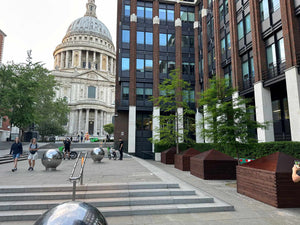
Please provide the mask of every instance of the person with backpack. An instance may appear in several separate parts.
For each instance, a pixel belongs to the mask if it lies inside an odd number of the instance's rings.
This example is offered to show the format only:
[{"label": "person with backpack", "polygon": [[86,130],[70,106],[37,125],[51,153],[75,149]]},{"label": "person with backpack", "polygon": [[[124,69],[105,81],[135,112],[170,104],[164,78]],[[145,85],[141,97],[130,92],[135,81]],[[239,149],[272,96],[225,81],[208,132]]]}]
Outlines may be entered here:
[{"label": "person with backpack", "polygon": [[34,169],[35,164],[35,160],[38,159],[38,154],[37,152],[39,149],[36,139],[37,138],[33,138],[32,137],[31,142],[29,146],[29,153],[30,151],[28,158],[29,166],[28,171],[33,171]]},{"label": "person with backpack", "polygon": [[64,151],[65,149],[64,154],[64,160],[66,156],[66,154],[68,154],[68,158],[70,161],[70,150],[71,142],[69,138],[66,138],[64,141]]},{"label": "person with backpack", "polygon": [[12,145],[10,151],[10,155],[12,154],[14,161],[14,169],[13,167],[12,172],[18,171],[17,170],[17,163],[18,159],[23,153],[23,149],[22,144],[19,140],[19,137],[17,137],[16,136],[15,141]]}]

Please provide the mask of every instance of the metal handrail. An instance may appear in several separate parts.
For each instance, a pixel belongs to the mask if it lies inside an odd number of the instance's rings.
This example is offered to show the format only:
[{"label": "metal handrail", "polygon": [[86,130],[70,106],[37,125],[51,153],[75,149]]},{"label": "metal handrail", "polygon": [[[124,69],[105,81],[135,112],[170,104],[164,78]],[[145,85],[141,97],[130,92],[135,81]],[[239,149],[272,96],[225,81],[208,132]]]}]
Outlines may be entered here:
[{"label": "metal handrail", "polygon": [[81,153],[82,155],[81,151],[74,165],[73,169],[69,178],[69,181],[73,183],[73,188],[72,201],[75,201],[76,195],[76,186],[77,180],[80,180],[80,185],[83,185],[83,177],[84,167],[86,162],[87,156],[88,153],[85,153],[85,155],[83,157],[79,174],[78,176],[74,176],[75,171],[79,160],[80,157],[81,159]]}]

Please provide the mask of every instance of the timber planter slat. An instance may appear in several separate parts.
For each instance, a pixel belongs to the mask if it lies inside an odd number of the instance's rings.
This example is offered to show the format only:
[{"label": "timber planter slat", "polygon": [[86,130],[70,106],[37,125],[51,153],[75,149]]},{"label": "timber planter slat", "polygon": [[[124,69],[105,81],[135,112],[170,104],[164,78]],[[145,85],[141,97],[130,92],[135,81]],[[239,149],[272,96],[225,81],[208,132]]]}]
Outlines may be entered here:
[{"label": "timber planter slat", "polygon": [[190,158],[190,168],[191,174],[203,179],[218,180],[232,180],[236,179],[236,166],[239,162],[237,160],[223,153],[213,149],[208,151],[199,154]]},{"label": "timber planter slat", "polygon": [[189,148],[189,149],[179,154],[176,154],[174,159],[175,163],[174,163],[175,168],[176,168],[183,171],[190,171],[190,158],[193,156],[200,154],[201,152],[193,148]]},{"label": "timber planter slat", "polygon": [[176,153],[176,147],[172,147],[166,150],[161,153],[161,162],[165,164],[174,164],[174,157]]},{"label": "timber planter slat", "polygon": [[300,208],[300,183],[294,183],[291,178],[291,173],[295,158],[280,152],[277,152],[272,154],[242,165],[237,166],[237,191],[242,194],[278,208]]}]

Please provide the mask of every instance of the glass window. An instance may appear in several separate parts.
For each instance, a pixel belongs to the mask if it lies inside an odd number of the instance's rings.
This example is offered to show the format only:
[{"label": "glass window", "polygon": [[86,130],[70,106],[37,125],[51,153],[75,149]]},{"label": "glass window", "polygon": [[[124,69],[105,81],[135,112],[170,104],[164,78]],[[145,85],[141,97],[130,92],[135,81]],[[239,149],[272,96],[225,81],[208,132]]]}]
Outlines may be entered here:
[{"label": "glass window", "polygon": [[274,12],[275,11],[279,9],[280,7],[280,0],[271,0],[271,9],[272,7]]},{"label": "glass window", "polygon": [[165,73],[165,75],[168,71],[167,68],[168,70],[168,65],[167,61],[160,60],[159,63],[159,67],[160,73]]},{"label": "glass window", "polygon": [[137,31],[137,44],[144,44],[144,32]]},{"label": "glass window", "polygon": [[227,49],[230,49],[231,47],[230,33],[228,33],[226,37],[227,43]]},{"label": "glass window", "polygon": [[194,90],[190,90],[189,93],[190,96],[189,97],[191,103],[194,103],[195,101],[195,91]]},{"label": "glass window", "polygon": [[164,9],[159,9],[159,19],[162,20],[166,20],[166,10]]},{"label": "glass window", "polygon": [[153,15],[152,10],[152,8],[145,8],[145,15],[146,19],[152,19]]},{"label": "glass window", "polygon": [[122,71],[129,71],[129,58],[122,58]]},{"label": "glass window", "polygon": [[273,118],[274,121],[281,120],[281,113],[280,100],[274,100],[276,101],[272,101]]},{"label": "glass window", "polygon": [[144,88],[136,88],[136,99],[139,100],[144,100]]},{"label": "glass window", "polygon": [[94,98],[95,100],[96,96],[96,87],[92,86],[89,86],[88,89],[88,98]]},{"label": "glass window", "polygon": [[225,73],[224,75],[226,88],[227,87],[231,86],[230,85],[230,79],[229,81],[230,77],[229,79],[229,73]]},{"label": "glass window", "polygon": [[130,15],[130,5],[125,5],[125,8],[124,15],[129,17]]},{"label": "glass window", "polygon": [[144,7],[139,7],[138,5],[137,10],[137,17],[140,18],[144,18]]},{"label": "glass window", "polygon": [[225,38],[224,38],[222,39],[221,40],[221,53],[224,54],[225,54],[226,46]]},{"label": "glass window", "polygon": [[139,72],[144,72],[144,59],[136,59],[136,71]]},{"label": "glass window", "polygon": [[147,100],[150,99],[151,96],[153,95],[152,88],[145,88],[145,97]]},{"label": "glass window", "polygon": [[122,42],[125,43],[129,43],[130,39],[130,31],[128,30],[122,30]]},{"label": "glass window", "polygon": [[190,63],[190,75],[194,75],[195,69],[195,63]]},{"label": "glass window", "polygon": [[159,38],[160,46],[167,46],[167,35],[165,34],[160,34]]},{"label": "glass window", "polygon": [[168,46],[171,47],[175,46],[175,34],[168,34]]},{"label": "glass window", "polygon": [[189,63],[185,62],[183,62],[182,65],[182,73],[185,74],[189,74]]},{"label": "glass window", "polygon": [[181,20],[184,21],[188,21],[188,13],[186,12],[181,11],[180,13],[181,17]]},{"label": "glass window", "polygon": [[284,41],[282,37],[280,40],[278,40],[279,58],[280,61],[283,62],[285,61],[285,56]]},{"label": "glass window", "polygon": [[251,21],[250,14],[248,14],[245,18],[245,28],[246,34],[250,32],[251,30]]},{"label": "glass window", "polygon": [[174,10],[167,10],[167,20],[170,21],[174,21]]},{"label": "glass window", "polygon": [[267,62],[268,68],[274,68],[272,67],[276,66],[276,53],[275,46],[273,43],[271,46],[267,47],[266,51],[267,55]]},{"label": "glass window", "polygon": [[248,61],[247,61],[243,63],[242,66],[243,79],[246,80],[248,79],[249,75],[249,65]]},{"label": "glass window", "polygon": [[182,35],[182,47],[188,48],[189,46],[189,36],[185,35]]},{"label": "glass window", "polygon": [[146,32],[145,36],[146,34],[146,45],[153,45],[153,33],[149,32]]},{"label": "glass window", "polygon": [[122,90],[122,100],[128,100],[129,98],[129,87],[123,87]]},{"label": "glass window", "polygon": [[260,3],[260,8],[261,20],[266,20],[269,16],[269,11],[268,0],[262,0]]},{"label": "glass window", "polygon": [[150,72],[152,72],[153,68],[153,60],[152,59],[150,60],[151,59],[146,59],[145,62],[145,71]]},{"label": "glass window", "polygon": [[238,39],[241,40],[244,36],[244,31],[243,20],[239,22],[238,25]]},{"label": "glass window", "polygon": [[190,22],[194,22],[195,20],[195,16],[193,12],[188,12],[188,21]]},{"label": "glass window", "polygon": [[219,7],[219,12],[220,20],[221,22],[224,18],[224,8],[223,4]]},{"label": "glass window", "polygon": [[194,36],[189,36],[189,46],[190,48],[194,48]]},{"label": "glass window", "polygon": [[168,64],[168,73],[169,75],[171,71],[175,69],[175,62],[171,61],[169,61]]},{"label": "glass window", "polygon": [[212,64],[212,56],[211,58],[212,55],[210,50],[208,53],[208,65],[211,66]]},{"label": "glass window", "polygon": [[227,15],[229,12],[228,4],[228,0],[225,0],[225,10],[224,14]]},{"label": "glass window", "polygon": [[250,63],[251,73],[252,77],[255,77],[254,64],[253,56],[252,58],[251,56]]}]

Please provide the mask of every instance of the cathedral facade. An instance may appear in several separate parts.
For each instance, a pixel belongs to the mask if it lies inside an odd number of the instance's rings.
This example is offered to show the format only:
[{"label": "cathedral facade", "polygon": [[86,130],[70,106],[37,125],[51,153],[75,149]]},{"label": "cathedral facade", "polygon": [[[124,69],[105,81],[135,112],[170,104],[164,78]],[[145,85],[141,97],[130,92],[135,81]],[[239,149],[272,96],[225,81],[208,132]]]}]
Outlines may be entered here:
[{"label": "cathedral facade", "polygon": [[103,126],[112,122],[114,114],[116,64],[115,49],[109,30],[101,21],[97,19],[95,0],[88,0],[86,7],[86,14],[82,17],[74,21],[69,27],[61,43],[56,48],[54,52],[54,66],[55,70],[51,72],[60,86],[56,91],[56,98],[66,98],[70,109],[69,121],[66,127],[69,136],[75,136],[79,134],[88,132],[91,136],[105,136]]}]

